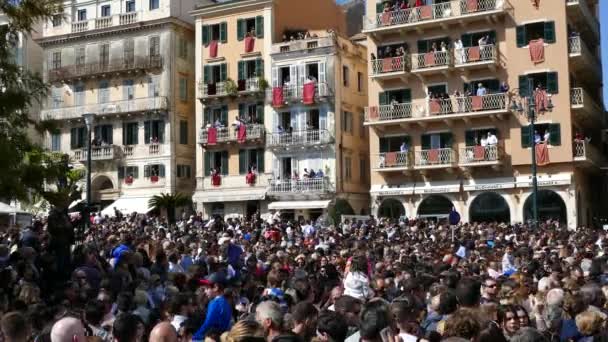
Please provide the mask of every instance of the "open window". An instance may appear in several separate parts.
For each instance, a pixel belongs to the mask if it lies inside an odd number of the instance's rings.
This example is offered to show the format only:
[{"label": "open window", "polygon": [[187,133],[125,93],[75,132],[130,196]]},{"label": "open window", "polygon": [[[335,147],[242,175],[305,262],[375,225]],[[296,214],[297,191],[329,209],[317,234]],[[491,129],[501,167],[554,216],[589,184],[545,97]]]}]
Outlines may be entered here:
[{"label": "open window", "polygon": [[472,146],[477,146],[482,145],[481,141],[485,138],[487,140],[489,136],[493,136],[498,138],[498,133],[497,129],[493,128],[489,128],[487,129],[481,129],[467,130],[465,133],[465,143],[467,147]]},{"label": "open window", "polygon": [[259,172],[264,172],[264,149],[240,149],[239,152],[239,174],[243,175],[248,173],[253,167]]},{"label": "open window", "polygon": [[290,67],[288,66],[278,67],[278,74],[279,72],[278,79],[281,87],[282,86],[288,85],[290,84],[296,81],[297,80],[291,80],[290,77]]},{"label": "open window", "polygon": [[437,38],[425,40],[419,40],[417,44],[418,49],[418,53],[425,53],[433,51],[442,51],[442,44],[448,50],[450,46],[450,37],[440,37],[442,38]]},{"label": "open window", "polygon": [[223,175],[228,175],[228,151],[206,151],[204,154],[204,172],[205,176],[211,176],[211,170],[214,169],[218,171]]},{"label": "open window", "polygon": [[252,18],[240,19],[237,20],[237,38],[240,42],[246,37],[252,37],[263,38],[264,34],[264,16],[257,16]]},{"label": "open window", "polygon": [[449,131],[444,133],[424,134],[421,136],[422,144],[422,150],[436,149],[443,148],[451,148],[453,144],[453,135]]},{"label": "open window", "polygon": [[395,57],[403,55],[408,51],[408,45],[405,43],[400,43],[396,44],[388,44],[382,45],[377,47],[377,58],[381,59],[386,58]]},{"label": "open window", "polygon": [[223,63],[219,64],[206,65],[204,68],[204,82],[207,84],[212,84],[220,82],[224,82],[227,78],[227,63]]},{"label": "open window", "polygon": [[393,103],[411,103],[411,89],[396,89],[394,90],[390,90],[383,92],[379,93],[379,105],[387,105]]},{"label": "open window", "polygon": [[532,146],[532,142],[539,143],[546,142],[550,145],[555,146],[561,146],[561,131],[560,124],[551,124],[548,123],[544,124],[535,124],[535,131],[531,133],[531,126],[525,126],[521,128],[521,140],[522,148],[527,148]]},{"label": "open window", "polygon": [[319,80],[319,64],[317,63],[308,63],[307,65],[306,63],[305,69],[306,77],[307,79],[311,77],[315,80]]},{"label": "open window", "polygon": [[496,45],[496,31],[490,30],[491,31],[486,31],[471,33],[462,34],[461,39],[464,47],[471,47],[480,45],[480,40],[487,38],[486,45]]},{"label": "open window", "polygon": [[379,137],[379,153],[396,152],[401,151],[401,146],[405,143],[408,150],[411,145],[411,138],[406,135],[401,136],[395,136]]},{"label": "open window", "polygon": [[[545,72],[543,73],[538,73],[522,75],[519,76],[519,90],[520,94],[527,96],[530,94],[530,91],[540,87],[540,89],[546,90],[550,94],[557,94],[559,89],[558,84],[558,72]],[[531,80],[533,89],[530,89],[530,82]]]},{"label": "open window", "polygon": [[165,165],[163,164],[154,164],[150,165],[145,165],[144,168],[144,178],[149,178],[153,176],[158,176],[156,177],[164,178],[165,176]]},{"label": "open window", "polygon": [[437,85],[427,86],[427,93],[430,97],[434,97],[441,96],[445,94],[448,94],[448,89],[446,84],[441,84]]},{"label": "open window", "polygon": [[531,23],[524,25],[517,26],[516,31],[517,47],[523,47],[528,45],[530,41],[539,39],[543,38],[545,43],[555,43],[556,39],[555,30],[555,21],[543,21],[541,22]]},{"label": "open window", "polygon": [[248,123],[257,124],[264,124],[264,107],[263,103],[239,103],[239,118],[243,121]]},{"label": "open window", "polygon": [[227,43],[227,23],[225,22],[209,25],[202,25],[202,42],[204,46],[208,46],[211,41],[217,41],[223,43]]},{"label": "open window", "polygon": [[219,107],[212,108],[206,107],[204,111],[204,121],[205,125],[210,124],[219,123],[219,126],[226,126],[228,123],[228,106],[223,106]]},{"label": "open window", "polygon": [[464,93],[476,94],[481,83],[489,95],[490,94],[499,93],[500,89],[500,81],[497,79],[483,79],[479,80],[475,80],[467,83],[466,81],[463,86]]},{"label": "open window", "polygon": [[144,128],[145,144],[156,143],[160,143],[160,144],[164,143],[164,134],[165,122],[162,120],[150,120],[144,122]]}]

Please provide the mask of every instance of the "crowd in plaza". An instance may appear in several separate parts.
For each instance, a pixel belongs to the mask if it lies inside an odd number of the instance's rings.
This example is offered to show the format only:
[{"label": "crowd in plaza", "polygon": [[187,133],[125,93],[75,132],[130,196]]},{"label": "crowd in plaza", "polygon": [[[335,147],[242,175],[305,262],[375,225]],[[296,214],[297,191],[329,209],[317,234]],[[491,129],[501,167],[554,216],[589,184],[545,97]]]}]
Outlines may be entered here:
[{"label": "crowd in plaza", "polygon": [[248,219],[202,219],[200,215],[183,215],[172,225],[163,218],[136,214],[112,217],[93,215],[86,233],[66,225],[67,216],[56,213],[22,230],[13,229],[3,233],[0,246],[0,301],[2,313],[0,324],[4,341],[102,342],[167,341],[441,341],[591,341],[604,339],[608,292],[608,237],[604,231],[583,228],[573,232],[550,220],[539,225],[492,223],[450,225],[421,220],[368,219],[331,225],[324,219],[298,222],[283,220],[279,211],[262,219],[258,214]]}]

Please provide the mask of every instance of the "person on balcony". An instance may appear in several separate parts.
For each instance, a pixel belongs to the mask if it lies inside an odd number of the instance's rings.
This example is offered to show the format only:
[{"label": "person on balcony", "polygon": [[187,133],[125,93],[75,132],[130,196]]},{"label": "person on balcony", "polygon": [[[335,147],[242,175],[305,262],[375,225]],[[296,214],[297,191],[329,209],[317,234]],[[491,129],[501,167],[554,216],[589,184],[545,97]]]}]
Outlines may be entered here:
[{"label": "person on balcony", "polygon": [[488,131],[487,136],[487,145],[490,146],[494,146],[498,144],[497,136],[490,131]]},{"label": "person on balcony", "polygon": [[534,140],[535,144],[540,144],[542,141],[541,136],[538,131],[535,131],[534,136]]},{"label": "person on balcony", "polygon": [[159,142],[159,141],[158,137],[155,136],[151,138],[151,144],[158,144]]},{"label": "person on balcony", "polygon": [[543,142],[547,144],[549,144],[550,140],[550,134],[549,130],[546,130],[543,137]]},{"label": "person on balcony", "polygon": [[224,126],[220,119],[218,118],[217,118],[214,123],[214,127],[216,128],[220,128],[224,127]]},{"label": "person on balcony", "polygon": [[487,94],[487,90],[484,86],[483,83],[479,83],[478,86],[476,93],[477,96],[485,96]]},{"label": "person on balcony", "polygon": [[306,179],[310,178],[310,173],[307,168],[304,168],[303,178]]},{"label": "person on balcony", "polygon": [[447,45],[445,41],[442,41],[440,44],[440,48],[442,52],[447,52]]},{"label": "person on balcony", "polygon": [[508,93],[510,89],[509,84],[508,86],[507,82],[503,81],[501,84],[499,89],[500,93]]},{"label": "person on balcony", "polygon": [[293,171],[292,180],[297,181],[301,180],[300,179],[299,175],[297,171]]},{"label": "person on balcony", "polygon": [[464,51],[464,47],[463,43],[461,39],[457,39],[454,43],[454,47],[456,59],[458,64],[464,64],[466,61],[466,57]]},{"label": "person on balcony", "polygon": [[487,57],[488,53],[486,51],[489,47],[490,41],[491,43],[489,35],[485,35],[478,40],[478,44],[480,49],[480,53],[482,58]]},{"label": "person on balcony", "polygon": [[316,172],[316,177],[319,178],[324,178],[324,174],[322,170],[323,169],[319,169],[317,173]]},{"label": "person on balcony", "polygon": [[436,42],[433,42],[432,44],[429,52],[436,53],[438,51]]},{"label": "person on balcony", "polygon": [[370,57],[372,61],[377,59],[376,55],[372,52],[370,55]]},{"label": "person on balcony", "polygon": [[488,146],[488,141],[487,137],[482,135],[480,142],[480,145],[485,148]]},{"label": "person on balcony", "polygon": [[238,131],[239,127],[244,123],[239,116],[236,116],[234,121],[231,125],[236,128],[234,129]]},{"label": "person on balcony", "polygon": [[404,142],[400,145],[400,152],[403,153],[407,153],[409,149],[409,146],[408,146],[406,141],[402,141]]},{"label": "person on balcony", "polygon": [[312,179],[316,177],[316,174],[312,168],[309,173],[309,179]]}]

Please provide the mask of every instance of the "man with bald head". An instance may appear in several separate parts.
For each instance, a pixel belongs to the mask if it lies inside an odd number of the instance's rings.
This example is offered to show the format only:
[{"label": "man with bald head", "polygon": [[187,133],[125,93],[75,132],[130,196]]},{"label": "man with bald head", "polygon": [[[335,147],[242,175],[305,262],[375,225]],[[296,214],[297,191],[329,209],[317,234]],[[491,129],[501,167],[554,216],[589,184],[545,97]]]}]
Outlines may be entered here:
[{"label": "man with bald head", "polygon": [[173,326],[168,322],[161,322],[154,327],[150,333],[149,342],[177,342],[177,334]]},{"label": "man with bald head", "polygon": [[81,320],[73,317],[65,317],[56,322],[53,326],[50,334],[51,338],[51,342],[86,342],[85,334],[85,330]]}]

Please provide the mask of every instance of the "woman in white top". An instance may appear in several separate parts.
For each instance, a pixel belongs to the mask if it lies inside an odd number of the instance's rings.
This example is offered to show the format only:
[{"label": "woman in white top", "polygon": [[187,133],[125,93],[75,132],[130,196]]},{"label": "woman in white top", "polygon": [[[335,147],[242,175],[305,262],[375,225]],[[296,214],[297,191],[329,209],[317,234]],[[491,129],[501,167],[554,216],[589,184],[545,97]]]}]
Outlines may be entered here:
[{"label": "woman in white top", "polygon": [[374,293],[370,286],[369,279],[367,273],[367,259],[363,256],[357,256],[352,259],[349,271],[344,281],[344,295],[348,295],[363,301],[367,300],[373,297]]}]

